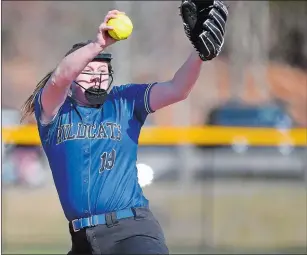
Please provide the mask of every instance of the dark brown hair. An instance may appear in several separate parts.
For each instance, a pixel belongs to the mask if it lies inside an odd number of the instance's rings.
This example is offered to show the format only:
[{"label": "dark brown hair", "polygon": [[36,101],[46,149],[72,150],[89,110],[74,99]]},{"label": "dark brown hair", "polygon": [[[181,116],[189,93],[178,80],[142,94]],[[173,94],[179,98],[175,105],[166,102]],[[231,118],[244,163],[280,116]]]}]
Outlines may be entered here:
[{"label": "dark brown hair", "polygon": [[29,97],[24,104],[21,109],[21,118],[20,122],[22,123],[26,117],[30,116],[34,111],[34,101],[37,94],[40,90],[40,89],[44,87],[51,76],[53,72],[54,71],[50,71],[36,86],[35,90],[33,92]]}]

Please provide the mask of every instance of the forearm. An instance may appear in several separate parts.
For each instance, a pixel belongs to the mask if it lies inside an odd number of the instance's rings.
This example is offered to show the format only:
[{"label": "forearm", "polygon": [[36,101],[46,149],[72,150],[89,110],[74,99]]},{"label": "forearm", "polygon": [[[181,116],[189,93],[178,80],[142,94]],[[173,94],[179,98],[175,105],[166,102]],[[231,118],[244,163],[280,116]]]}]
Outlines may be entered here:
[{"label": "forearm", "polygon": [[185,98],[187,97],[194,86],[200,74],[201,67],[203,62],[199,57],[198,53],[194,50],[193,51],[189,57],[176,73],[171,81],[171,85],[174,92],[175,93],[176,93],[179,98]]},{"label": "forearm", "polygon": [[98,43],[92,42],[85,46],[75,51],[64,58],[59,64],[52,75],[51,80],[52,85],[59,87],[70,87],[72,82],[82,71],[91,60],[103,50],[103,49]]},{"label": "forearm", "polygon": [[42,94],[41,99],[43,110],[42,121],[48,123],[58,111],[61,106],[65,100],[70,89],[72,83],[82,71],[91,60],[103,50],[98,44],[91,42],[85,46],[73,52],[65,57],[59,64],[51,76],[43,90]]},{"label": "forearm", "polygon": [[150,95],[150,105],[151,109],[155,111],[164,107],[186,99],[194,86],[199,76],[201,68],[203,61],[199,57],[198,53],[194,50],[185,62],[174,75],[173,79],[165,82],[161,82],[155,85],[152,89]]}]

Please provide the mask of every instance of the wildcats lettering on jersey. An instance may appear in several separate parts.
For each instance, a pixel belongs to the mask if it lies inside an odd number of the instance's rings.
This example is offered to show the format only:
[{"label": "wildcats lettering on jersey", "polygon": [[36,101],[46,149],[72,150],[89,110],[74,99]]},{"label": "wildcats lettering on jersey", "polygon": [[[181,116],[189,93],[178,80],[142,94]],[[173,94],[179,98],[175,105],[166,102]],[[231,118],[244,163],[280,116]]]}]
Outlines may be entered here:
[{"label": "wildcats lettering on jersey", "polygon": [[112,139],[110,140],[120,141],[122,133],[121,132],[121,126],[118,124],[110,122],[104,122],[106,123],[101,123],[98,125],[94,124],[90,124],[78,123],[77,131],[74,134],[73,129],[73,124],[63,124],[58,127],[57,134],[57,145],[68,140],[81,139]]}]

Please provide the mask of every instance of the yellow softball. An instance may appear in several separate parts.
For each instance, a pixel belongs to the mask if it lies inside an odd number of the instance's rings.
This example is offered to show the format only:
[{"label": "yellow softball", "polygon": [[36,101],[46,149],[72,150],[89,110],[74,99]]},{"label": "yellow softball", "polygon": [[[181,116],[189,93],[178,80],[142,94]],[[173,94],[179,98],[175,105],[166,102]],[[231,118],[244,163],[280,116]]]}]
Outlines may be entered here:
[{"label": "yellow softball", "polygon": [[110,19],[107,23],[108,26],[112,26],[113,28],[112,30],[108,30],[109,35],[116,40],[124,40],[128,38],[131,34],[133,30],[133,26],[132,22],[128,16],[124,14],[120,14],[115,18]]}]

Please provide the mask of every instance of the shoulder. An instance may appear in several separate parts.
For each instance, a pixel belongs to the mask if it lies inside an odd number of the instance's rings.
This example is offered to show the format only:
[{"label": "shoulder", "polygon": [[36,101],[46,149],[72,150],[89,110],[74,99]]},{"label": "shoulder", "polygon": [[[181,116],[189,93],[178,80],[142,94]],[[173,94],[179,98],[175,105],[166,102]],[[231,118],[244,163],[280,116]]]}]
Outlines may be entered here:
[{"label": "shoulder", "polygon": [[136,89],[138,85],[139,86],[143,84],[128,83],[130,84],[125,84],[117,85],[113,87],[112,92],[116,94],[117,93],[121,93],[126,92],[130,90]]},{"label": "shoulder", "polygon": [[118,96],[126,98],[133,97],[135,97],[141,94],[142,95],[147,91],[145,90],[149,90],[151,86],[155,84],[156,83],[128,83],[130,84],[126,84],[114,86],[111,92],[114,96],[118,95]]}]

